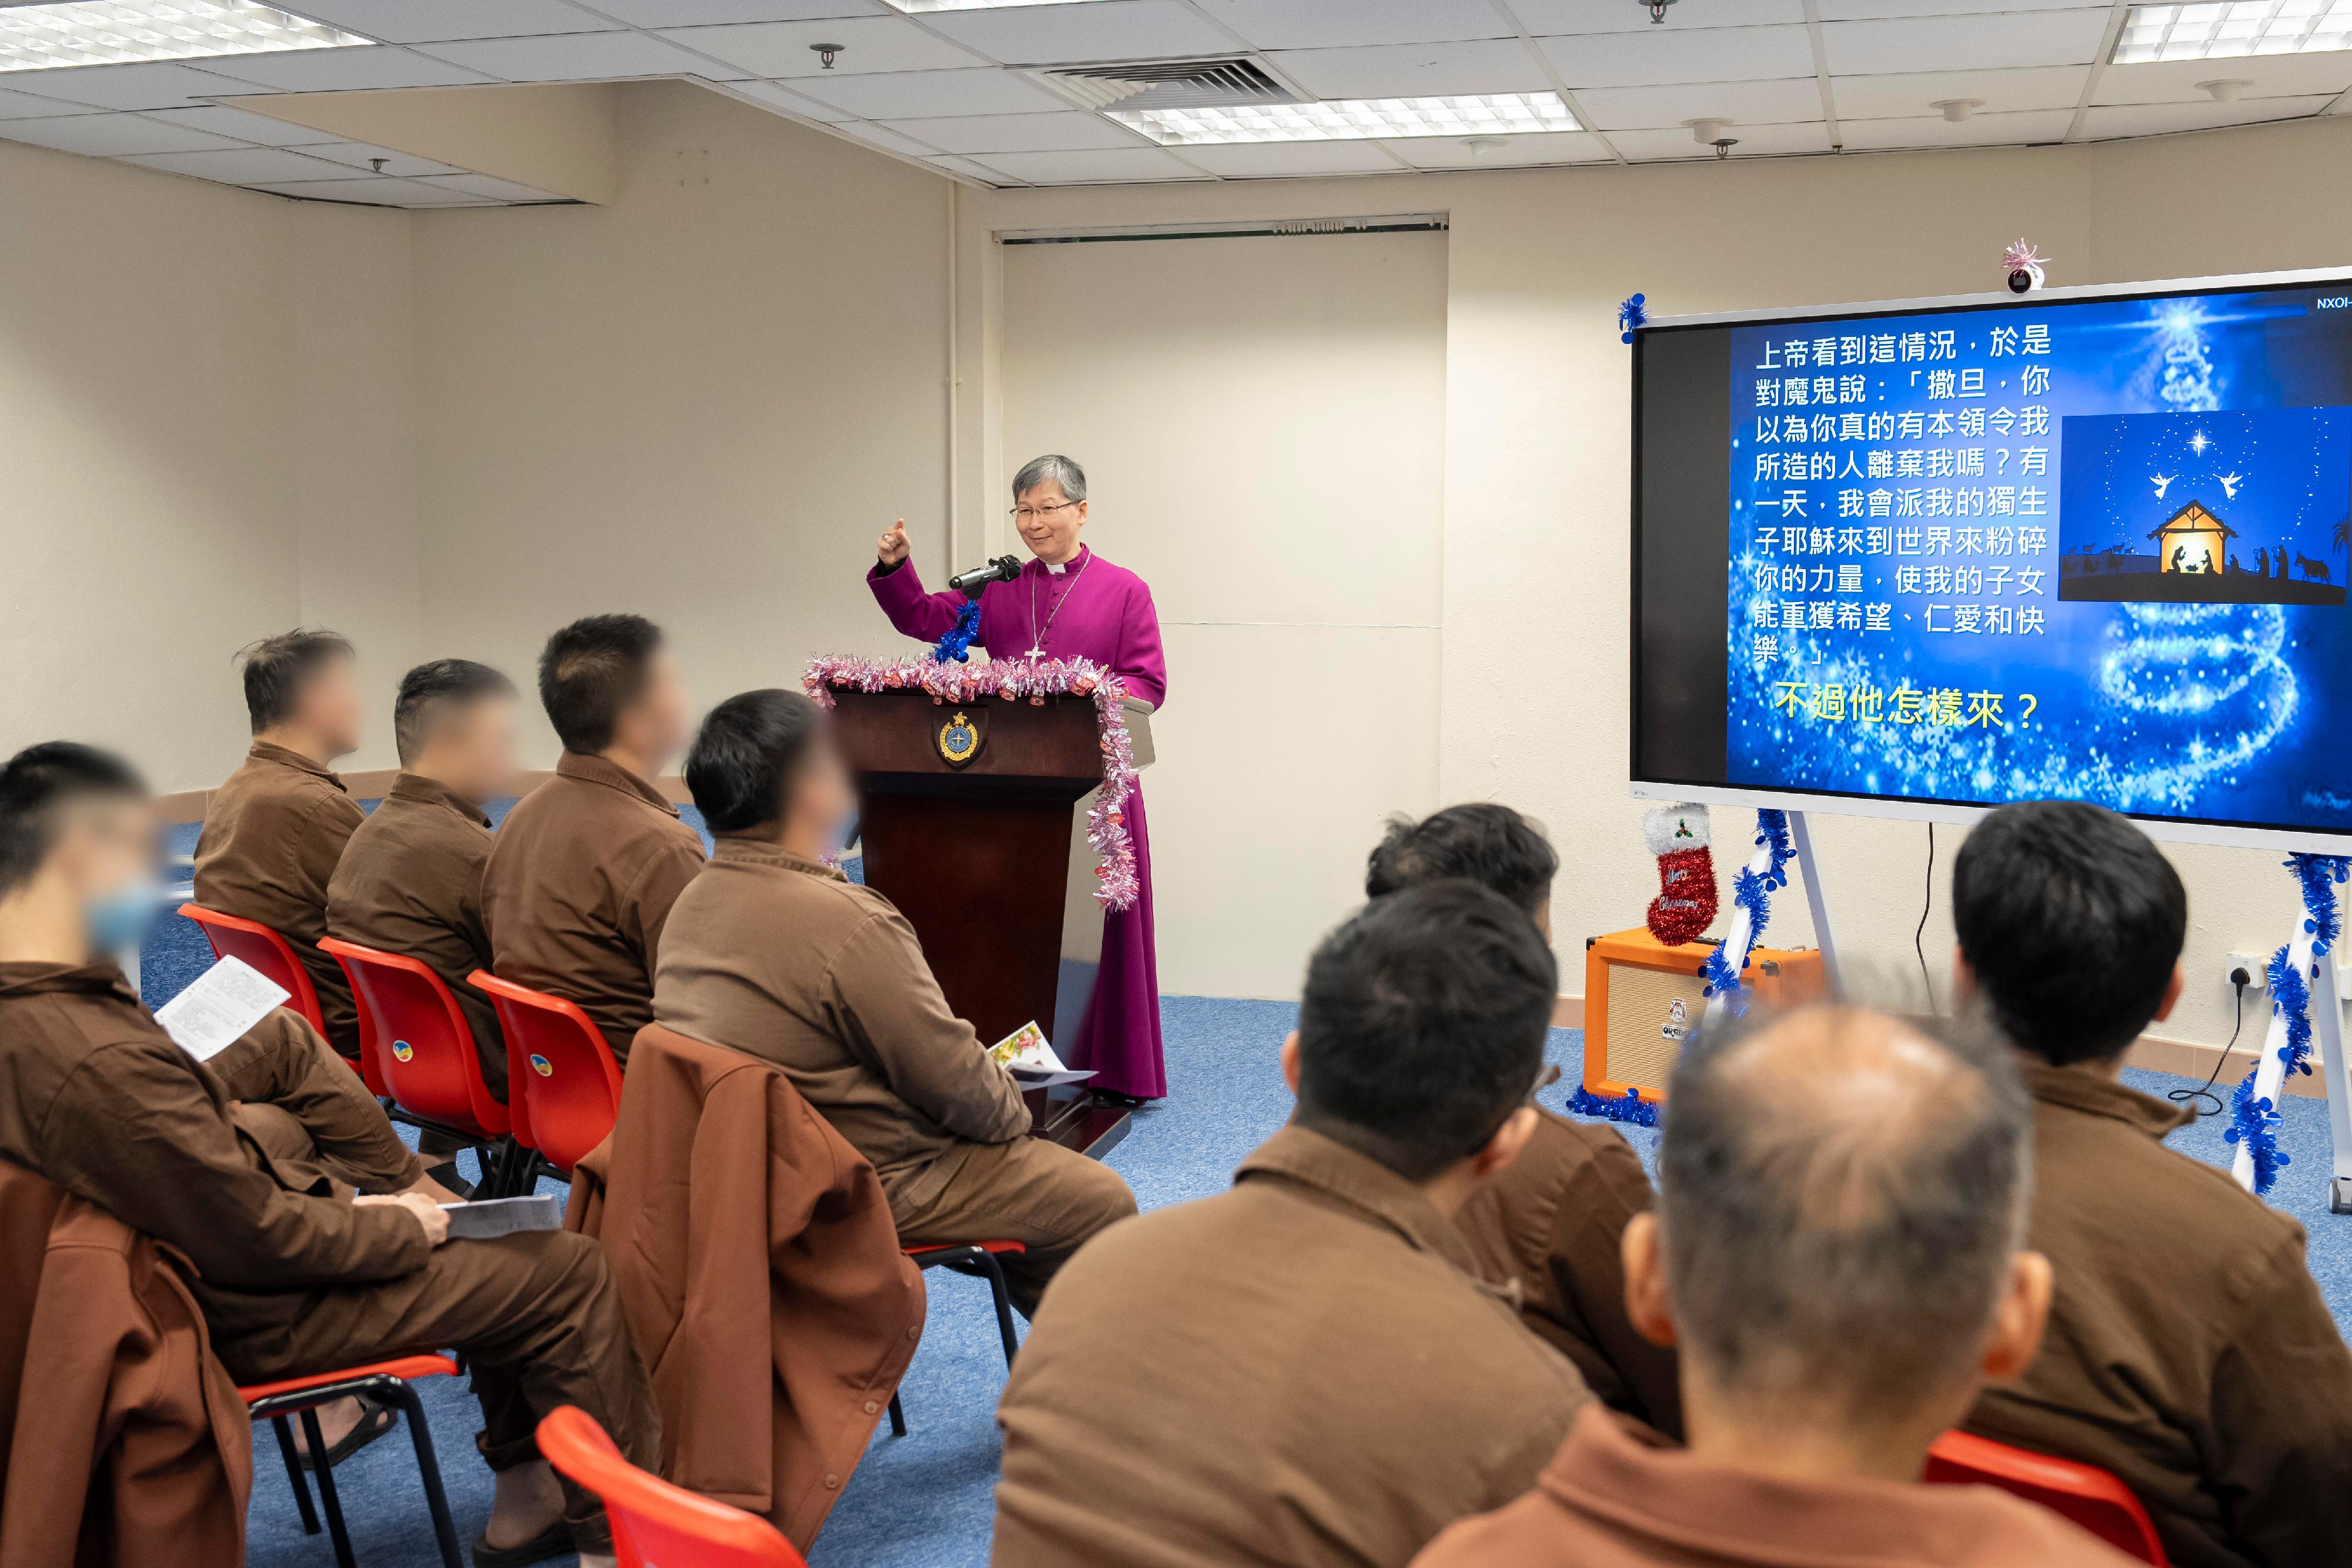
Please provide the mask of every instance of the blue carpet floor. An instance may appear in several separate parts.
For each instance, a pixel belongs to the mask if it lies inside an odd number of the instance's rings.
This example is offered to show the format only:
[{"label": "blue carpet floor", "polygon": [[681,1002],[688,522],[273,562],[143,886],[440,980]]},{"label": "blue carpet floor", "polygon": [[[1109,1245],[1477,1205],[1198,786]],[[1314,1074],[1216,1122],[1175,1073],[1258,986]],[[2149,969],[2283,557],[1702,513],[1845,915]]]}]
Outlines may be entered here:
[{"label": "blue carpet floor", "polygon": [[[1004,1375],[988,1293],[982,1283],[934,1270],[924,1341],[901,1389],[910,1435],[894,1439],[883,1425],[812,1554],[813,1568],[980,1568],[987,1560],[998,1448],[992,1412]],[[1162,999],[1171,1095],[1137,1114],[1131,1134],[1109,1157],[1147,1209],[1223,1191],[1234,1166],[1287,1117],[1290,1097],[1279,1076],[1276,1054],[1296,1015],[1289,1003],[1178,997]],[[336,1471],[362,1568],[428,1568],[437,1561],[406,1440],[396,1433],[364,1450]],[[2326,1214],[2329,1144],[2325,1103],[2290,1098],[2279,1140],[2293,1160],[2271,1198],[2311,1231],[2310,1263],[2342,1329],[2352,1332],[2352,1219]],[[437,1379],[421,1388],[460,1535],[470,1542],[488,1515],[491,1484],[472,1447],[479,1414],[457,1380]],[[302,1535],[275,1444],[258,1433],[249,1528],[251,1568],[323,1568],[333,1561],[325,1538]],[[210,960],[199,933],[186,921],[165,920],[142,956],[148,999],[160,1003]],[[1581,1033],[1554,1030],[1549,1049],[1563,1077],[1542,1099],[1557,1110],[1580,1074]],[[2173,1135],[2172,1147],[2218,1165],[2229,1163],[2221,1118],[2209,1118]],[[2166,1075],[2127,1071],[2127,1082],[2154,1094],[2187,1082]],[[1654,1165],[1656,1133],[1628,1127],[1628,1139]]]}]

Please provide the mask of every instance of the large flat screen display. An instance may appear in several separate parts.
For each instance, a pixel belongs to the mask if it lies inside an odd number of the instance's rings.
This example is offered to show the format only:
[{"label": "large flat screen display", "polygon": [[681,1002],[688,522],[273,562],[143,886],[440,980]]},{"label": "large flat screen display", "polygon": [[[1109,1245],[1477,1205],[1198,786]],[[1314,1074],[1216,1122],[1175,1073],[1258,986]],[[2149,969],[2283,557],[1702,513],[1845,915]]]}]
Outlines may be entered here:
[{"label": "large flat screen display", "polygon": [[1796,314],[1662,320],[1635,336],[1633,776],[1637,792],[1883,812],[1948,817],[2021,798],[2090,799],[2188,839],[2345,849],[2352,840],[2352,275],[2273,277],[1914,302]]}]

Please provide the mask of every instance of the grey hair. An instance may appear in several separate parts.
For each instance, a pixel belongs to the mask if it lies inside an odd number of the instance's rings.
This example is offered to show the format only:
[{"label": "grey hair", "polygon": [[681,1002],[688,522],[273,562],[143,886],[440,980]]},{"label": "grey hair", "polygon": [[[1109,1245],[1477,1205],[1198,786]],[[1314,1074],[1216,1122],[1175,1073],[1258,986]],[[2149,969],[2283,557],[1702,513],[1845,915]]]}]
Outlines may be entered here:
[{"label": "grey hair", "polygon": [[2007,1045],[1981,1025],[1927,1026],[1850,1007],[1815,1005],[1771,1019],[1709,1024],[1682,1052],[1670,1079],[1661,1155],[1660,1237],[1680,1343],[1728,1398],[1768,1406],[1792,1402],[1858,1426],[1913,1416],[1970,1374],[1985,1341],[2014,1249],[2022,1245],[2032,1184],[2032,1108]]},{"label": "grey hair", "polygon": [[1050,454],[1033,458],[1018,471],[1012,483],[1013,498],[1017,504],[1023,495],[1045,483],[1056,483],[1070,502],[1084,502],[1087,498],[1087,482],[1084,471],[1076,461],[1065,455]]}]

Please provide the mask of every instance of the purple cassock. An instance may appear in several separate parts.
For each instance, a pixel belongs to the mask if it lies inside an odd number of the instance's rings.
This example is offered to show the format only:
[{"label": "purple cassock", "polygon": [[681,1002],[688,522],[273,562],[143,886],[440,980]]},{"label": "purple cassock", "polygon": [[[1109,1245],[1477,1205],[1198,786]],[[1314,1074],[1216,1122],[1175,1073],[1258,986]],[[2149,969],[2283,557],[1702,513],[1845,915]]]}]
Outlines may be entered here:
[{"label": "purple cassock", "polygon": [[[1021,657],[1034,648],[1057,660],[1085,658],[1122,676],[1130,695],[1160,707],[1165,701],[1166,672],[1159,623],[1150,588],[1139,577],[1082,548],[1065,568],[1049,568],[1033,558],[1013,581],[990,583],[982,595],[979,641],[993,660]],[[1106,913],[1097,985],[1076,1040],[1054,1043],[1070,1067],[1096,1071],[1095,1087],[1145,1099],[1166,1095],[1158,998],[1149,831],[1139,781],[1124,810],[1136,859],[1139,894],[1128,911]],[[926,593],[910,559],[893,570],[869,570],[868,585],[897,631],[933,643],[953,627],[965,600],[961,592]]]}]

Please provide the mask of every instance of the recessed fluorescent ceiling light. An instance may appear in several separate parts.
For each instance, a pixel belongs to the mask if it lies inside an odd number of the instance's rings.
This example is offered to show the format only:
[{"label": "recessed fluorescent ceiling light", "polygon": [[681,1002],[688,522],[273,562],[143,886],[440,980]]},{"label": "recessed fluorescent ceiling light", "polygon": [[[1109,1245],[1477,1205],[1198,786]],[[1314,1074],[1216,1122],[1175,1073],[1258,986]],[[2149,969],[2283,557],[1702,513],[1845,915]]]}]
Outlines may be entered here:
[{"label": "recessed fluorescent ceiling light", "polygon": [[1089,0],[886,0],[890,5],[903,12],[913,13],[1024,7],[1036,5],[1083,3]]},{"label": "recessed fluorescent ceiling light", "polygon": [[1259,105],[1107,111],[1110,117],[1166,145],[1207,144],[1454,136],[1481,136],[1576,131],[1580,127],[1557,93],[1539,92],[1315,102],[1288,105]]},{"label": "recessed fluorescent ceiling light", "polygon": [[2115,63],[2125,64],[2341,50],[2352,47],[2352,0],[2212,0],[2209,3],[2132,5],[2112,57]]},{"label": "recessed fluorescent ceiling light", "polygon": [[114,63],[165,61],[371,44],[372,40],[270,6],[236,0],[79,0],[75,3],[0,6],[0,73]]}]

